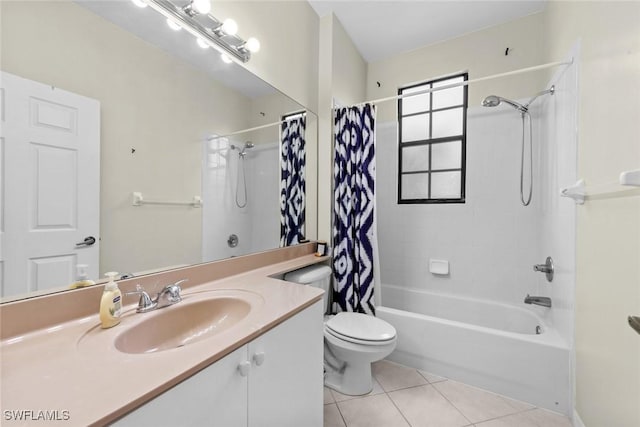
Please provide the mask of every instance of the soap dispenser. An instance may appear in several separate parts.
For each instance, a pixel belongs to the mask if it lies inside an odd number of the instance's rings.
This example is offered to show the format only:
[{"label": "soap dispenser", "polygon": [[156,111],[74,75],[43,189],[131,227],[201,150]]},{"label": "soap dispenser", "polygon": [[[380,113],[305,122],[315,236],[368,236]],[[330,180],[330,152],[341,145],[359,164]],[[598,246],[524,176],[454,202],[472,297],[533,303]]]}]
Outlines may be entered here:
[{"label": "soap dispenser", "polygon": [[100,308],[100,317],[102,329],[110,328],[120,323],[120,319],[122,303],[122,297],[121,292],[114,280],[118,274],[117,272],[108,272],[104,275],[109,278],[109,282],[105,286],[101,299]]}]

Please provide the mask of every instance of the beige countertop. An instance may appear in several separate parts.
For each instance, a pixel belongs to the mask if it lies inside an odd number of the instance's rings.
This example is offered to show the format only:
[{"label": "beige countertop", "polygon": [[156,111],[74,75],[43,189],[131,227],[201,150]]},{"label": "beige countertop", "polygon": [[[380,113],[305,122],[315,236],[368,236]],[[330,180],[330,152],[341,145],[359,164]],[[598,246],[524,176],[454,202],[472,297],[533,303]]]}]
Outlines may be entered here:
[{"label": "beige countertop", "polygon": [[[136,304],[126,304],[120,325],[110,329],[100,329],[97,305],[95,315],[78,318],[5,339],[1,342],[1,391],[2,425],[101,425],[111,422],[262,334],[322,298],[322,290],[286,282],[269,277],[323,260],[312,255],[305,255],[296,258],[186,288],[183,292],[184,302],[152,312],[141,314],[135,313]],[[231,328],[211,337],[178,348],[145,354],[131,354],[120,352],[114,345],[115,337],[150,316],[159,315],[201,295],[203,291],[219,291],[234,290],[251,293],[258,303],[247,317]],[[68,421],[38,421],[39,411],[59,411],[53,414],[61,419],[68,417]],[[16,415],[13,411],[30,411],[31,420],[19,421],[9,420],[8,416]]]}]

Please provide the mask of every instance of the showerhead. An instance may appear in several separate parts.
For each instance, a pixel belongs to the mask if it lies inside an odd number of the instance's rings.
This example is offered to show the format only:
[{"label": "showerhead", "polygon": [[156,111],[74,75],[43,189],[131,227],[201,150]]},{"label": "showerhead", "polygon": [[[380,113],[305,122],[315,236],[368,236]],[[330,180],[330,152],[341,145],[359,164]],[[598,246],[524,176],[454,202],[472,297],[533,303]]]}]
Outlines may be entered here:
[{"label": "showerhead", "polygon": [[482,106],[487,107],[495,107],[499,105],[501,101],[500,102],[500,98],[494,95],[490,95],[483,99],[482,104]]},{"label": "showerhead", "polygon": [[494,95],[490,95],[485,98],[482,102],[482,106],[487,107],[495,107],[499,105],[503,102],[507,104],[516,109],[522,113],[526,113],[528,110],[528,108],[514,101],[498,96]]}]

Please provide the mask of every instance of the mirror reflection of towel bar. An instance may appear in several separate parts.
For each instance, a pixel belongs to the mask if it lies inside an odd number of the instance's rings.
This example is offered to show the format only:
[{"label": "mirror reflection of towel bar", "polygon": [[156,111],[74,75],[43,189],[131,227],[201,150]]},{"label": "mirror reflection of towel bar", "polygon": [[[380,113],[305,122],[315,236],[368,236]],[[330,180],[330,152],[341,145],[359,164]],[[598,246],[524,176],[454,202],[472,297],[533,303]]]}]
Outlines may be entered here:
[{"label": "mirror reflection of towel bar", "polygon": [[141,192],[132,192],[132,206],[153,205],[167,205],[186,206],[190,206],[196,208],[202,207],[202,198],[199,196],[194,196],[191,201],[173,201],[151,200],[145,200]]}]

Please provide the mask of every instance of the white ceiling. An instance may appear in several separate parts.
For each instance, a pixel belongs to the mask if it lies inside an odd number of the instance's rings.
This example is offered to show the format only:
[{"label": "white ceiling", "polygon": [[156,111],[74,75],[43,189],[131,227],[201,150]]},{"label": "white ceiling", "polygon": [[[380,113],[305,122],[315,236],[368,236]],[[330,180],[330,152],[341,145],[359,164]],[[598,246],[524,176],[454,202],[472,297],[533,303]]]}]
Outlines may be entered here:
[{"label": "white ceiling", "polygon": [[485,28],[493,26],[544,10],[546,0],[519,0],[497,1],[476,0],[470,1],[434,1],[430,0],[396,1],[354,0],[308,0],[316,12],[321,17],[333,12],[345,29],[365,60],[370,63],[427,45],[453,38]]}]

